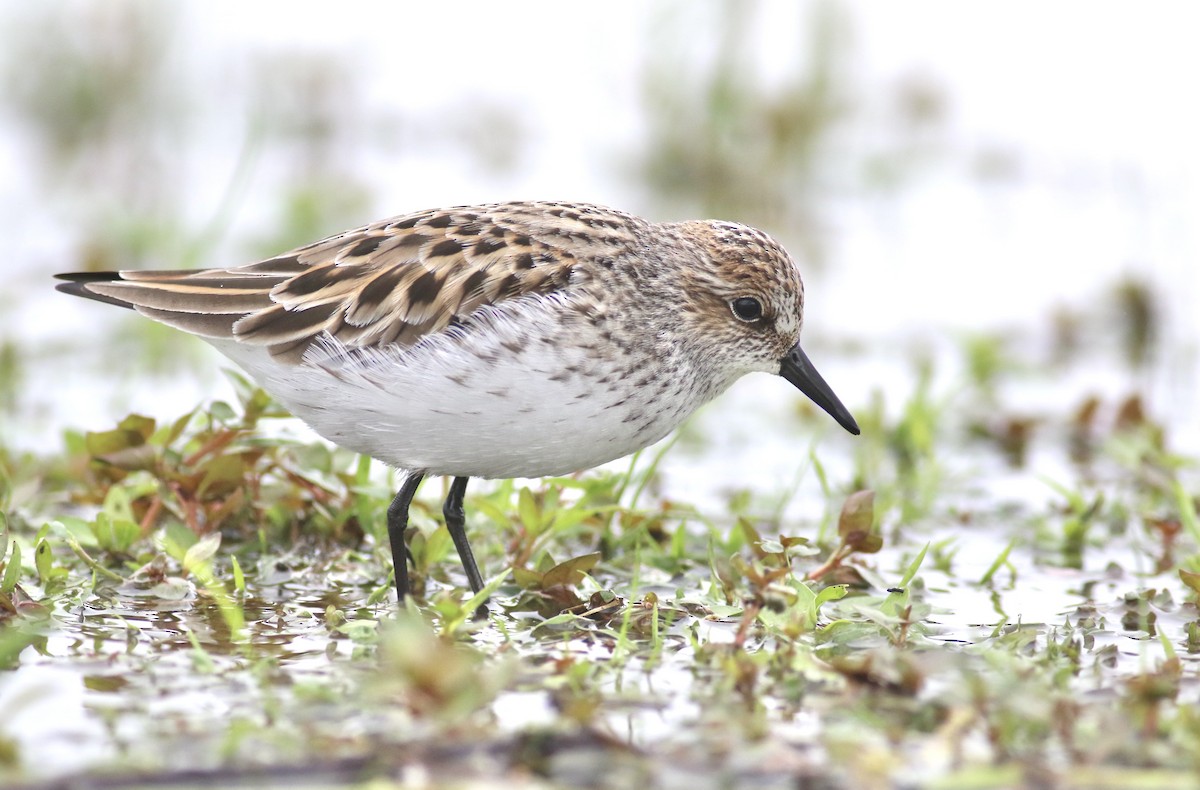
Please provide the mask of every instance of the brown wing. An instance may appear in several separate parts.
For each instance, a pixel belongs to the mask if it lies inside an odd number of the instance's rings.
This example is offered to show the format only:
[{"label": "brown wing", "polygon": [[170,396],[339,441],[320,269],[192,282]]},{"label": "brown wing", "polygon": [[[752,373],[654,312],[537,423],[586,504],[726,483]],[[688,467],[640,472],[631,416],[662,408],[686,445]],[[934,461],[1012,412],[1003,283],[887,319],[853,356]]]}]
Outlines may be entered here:
[{"label": "brown wing", "polygon": [[404,347],[469,315],[478,308],[522,295],[552,292],[564,288],[582,256],[598,260],[613,257],[635,246],[638,226],[646,222],[626,214],[584,204],[514,203],[427,211],[382,221],[333,236],[264,261],[236,268],[189,271],[127,271],[104,274],[59,275],[71,281],[59,287],[64,291],[134,308],[145,315],[194,334],[265,346],[276,356],[297,362],[315,338],[325,331],[352,349],[396,343]]}]

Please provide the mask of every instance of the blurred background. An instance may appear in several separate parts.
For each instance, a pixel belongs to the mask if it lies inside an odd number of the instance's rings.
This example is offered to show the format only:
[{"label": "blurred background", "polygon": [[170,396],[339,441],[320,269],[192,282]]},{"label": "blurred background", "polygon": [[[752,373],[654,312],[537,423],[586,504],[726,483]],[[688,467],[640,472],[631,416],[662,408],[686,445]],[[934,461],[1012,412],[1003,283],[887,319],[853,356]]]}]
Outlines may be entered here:
[{"label": "blurred background", "polygon": [[[52,453],[64,428],[105,429],[130,410],[170,418],[208,397],[232,397],[221,359],[203,344],[122,311],[57,295],[50,276],[62,270],[219,266],[244,263],[370,220],[430,207],[509,199],[565,199],[603,203],[659,220],[714,217],[756,224],[780,238],[798,259],[808,284],[805,347],[848,406],[899,409],[924,377],[945,391],[996,366],[1014,374],[1000,383],[1007,406],[1033,415],[1070,410],[1091,393],[1110,400],[1137,392],[1184,450],[1200,451],[1196,403],[1200,284],[1200,113],[1196,101],[1198,7],[1190,3],[1016,2],[609,2],[602,4],[222,2],[131,0],[2,1],[0,7],[0,230],[7,243],[0,303],[0,429],[9,445]],[[739,421],[746,411],[795,406],[787,385],[752,376],[716,407],[731,441],[749,441]],[[769,457],[743,471],[791,477]]]}]

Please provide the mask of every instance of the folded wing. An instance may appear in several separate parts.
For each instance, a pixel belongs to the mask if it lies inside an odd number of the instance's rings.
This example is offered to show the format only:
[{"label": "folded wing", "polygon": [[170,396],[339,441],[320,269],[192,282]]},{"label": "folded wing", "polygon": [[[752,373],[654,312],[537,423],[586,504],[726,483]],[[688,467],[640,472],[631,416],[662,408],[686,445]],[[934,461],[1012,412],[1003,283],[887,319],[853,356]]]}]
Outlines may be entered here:
[{"label": "folded wing", "polygon": [[312,343],[325,332],[350,349],[397,344],[405,347],[466,317],[480,307],[524,295],[552,293],[569,285],[577,256],[615,256],[635,246],[634,224],[642,221],[611,210],[580,204],[517,203],[428,211],[386,220],[333,236],[264,261],[236,268],[183,271],[131,271],[59,275],[61,291],[135,309],[143,315],[199,336],[264,346],[281,361],[299,361]]}]

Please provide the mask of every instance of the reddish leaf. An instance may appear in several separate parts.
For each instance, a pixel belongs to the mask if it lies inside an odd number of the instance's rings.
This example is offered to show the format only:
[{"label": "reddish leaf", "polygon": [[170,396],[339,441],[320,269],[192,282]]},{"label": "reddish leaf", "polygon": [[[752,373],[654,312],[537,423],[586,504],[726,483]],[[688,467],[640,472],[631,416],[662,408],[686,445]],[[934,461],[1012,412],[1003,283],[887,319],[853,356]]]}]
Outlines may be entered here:
[{"label": "reddish leaf", "polygon": [[845,542],[849,542],[849,537],[856,532],[870,534],[874,520],[874,492],[870,490],[860,490],[847,497],[839,517],[838,532]]},{"label": "reddish leaf", "polygon": [[542,579],[542,587],[547,588],[558,586],[574,586],[580,583],[586,573],[594,567],[602,556],[598,551],[567,560],[557,565],[545,573]]}]

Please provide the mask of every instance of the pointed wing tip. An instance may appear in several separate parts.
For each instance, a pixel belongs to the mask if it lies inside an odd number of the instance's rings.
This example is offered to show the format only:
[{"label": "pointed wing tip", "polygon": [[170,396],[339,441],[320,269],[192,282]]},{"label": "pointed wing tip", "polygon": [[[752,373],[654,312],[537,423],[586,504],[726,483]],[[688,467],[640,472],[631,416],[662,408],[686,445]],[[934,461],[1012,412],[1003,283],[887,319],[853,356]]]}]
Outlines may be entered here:
[{"label": "pointed wing tip", "polygon": [[77,272],[57,273],[53,275],[55,279],[80,283],[117,281],[122,279],[121,273],[116,271],[108,271],[104,272]]},{"label": "pointed wing tip", "polygon": [[86,286],[97,283],[120,282],[123,278],[119,272],[74,272],[54,274],[54,278],[65,281],[54,285],[57,291],[71,295],[132,309],[132,305],[126,301],[92,291]]}]

